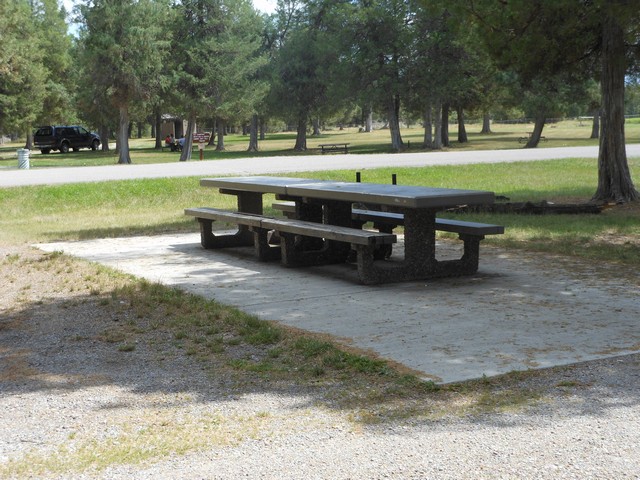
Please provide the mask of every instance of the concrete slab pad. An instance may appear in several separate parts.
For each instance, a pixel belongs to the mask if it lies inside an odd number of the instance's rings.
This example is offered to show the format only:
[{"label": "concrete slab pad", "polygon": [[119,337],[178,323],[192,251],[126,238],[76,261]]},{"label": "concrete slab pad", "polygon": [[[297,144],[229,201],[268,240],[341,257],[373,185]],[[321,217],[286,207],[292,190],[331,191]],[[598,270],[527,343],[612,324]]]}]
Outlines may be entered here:
[{"label": "concrete slab pad", "polygon": [[[294,269],[283,268],[279,263],[258,263],[249,249],[203,250],[199,242],[199,234],[188,234],[118,238],[42,244],[36,246],[46,251],[59,251],[106,265],[134,275],[180,288],[234,306],[263,318],[309,331],[332,335],[341,341],[402,364],[437,382],[452,382],[526,369],[549,367],[640,351],[640,301],[638,272],[626,272],[618,278],[602,275],[601,267],[577,262],[565,258],[498,250],[482,245],[479,274],[469,277],[362,287],[354,281],[354,273],[348,265]],[[447,243],[438,247],[445,252],[457,249]]]}]

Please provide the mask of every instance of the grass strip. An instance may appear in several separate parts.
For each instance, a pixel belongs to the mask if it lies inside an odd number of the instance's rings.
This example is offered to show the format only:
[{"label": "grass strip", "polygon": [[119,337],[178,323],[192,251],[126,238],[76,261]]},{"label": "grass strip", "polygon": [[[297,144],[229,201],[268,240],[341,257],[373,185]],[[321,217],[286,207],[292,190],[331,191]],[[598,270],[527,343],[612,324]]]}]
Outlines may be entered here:
[{"label": "grass strip", "polygon": [[[64,185],[23,187],[0,190],[0,244],[9,244],[155,234],[169,232],[197,231],[197,224],[183,215],[183,208],[194,206],[212,206],[235,209],[235,197],[199,187],[198,177],[163,179],[148,179]],[[505,247],[575,256],[591,260],[616,262],[635,267],[640,265],[640,210],[637,204],[610,208],[599,215],[516,215],[488,214],[442,215],[456,218],[505,225],[506,234],[485,239],[485,243]],[[363,182],[390,183],[392,174],[396,174],[399,184],[491,190],[513,202],[546,200],[558,203],[587,202],[595,190],[598,170],[594,159],[565,159],[539,162],[522,162],[505,164],[371,169],[362,172]],[[354,171],[327,171],[310,174],[294,173],[286,175],[336,180],[354,180]],[[630,159],[631,174],[640,172],[640,159]],[[273,196],[265,196],[266,213],[277,214],[270,207]]]}]

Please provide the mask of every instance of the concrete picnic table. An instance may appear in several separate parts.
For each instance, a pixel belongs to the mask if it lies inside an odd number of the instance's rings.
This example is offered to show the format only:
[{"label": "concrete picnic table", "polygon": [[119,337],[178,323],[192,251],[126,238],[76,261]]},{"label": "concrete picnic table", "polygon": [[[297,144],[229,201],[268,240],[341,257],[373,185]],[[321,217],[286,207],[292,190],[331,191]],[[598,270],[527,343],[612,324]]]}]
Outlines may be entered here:
[{"label": "concrete picnic table", "polygon": [[[441,261],[436,259],[436,212],[460,205],[484,205],[494,203],[495,194],[488,191],[397,185],[328,181],[298,178],[257,176],[241,177],[202,178],[200,182],[202,187],[218,188],[220,192],[237,196],[238,212],[258,216],[263,214],[263,195],[267,193],[275,194],[277,199],[294,201],[296,205],[296,214],[292,222],[299,220],[343,228],[353,228],[352,207],[360,204],[373,205],[382,210],[402,214],[404,229],[404,261],[373,261],[373,257],[367,257],[367,265],[360,265],[363,283],[379,283],[471,274],[477,272],[479,255],[479,243],[484,237],[483,232],[474,233],[468,225],[459,236],[464,243],[464,254],[461,259]],[[209,236],[209,248],[249,245],[254,242],[253,233],[258,225],[243,225],[239,223],[239,229],[236,234],[218,239],[214,243]],[[332,254],[317,258],[330,258],[334,262],[345,261],[352,247],[345,241],[325,241],[324,249]],[[286,219],[282,225],[286,230]]]}]

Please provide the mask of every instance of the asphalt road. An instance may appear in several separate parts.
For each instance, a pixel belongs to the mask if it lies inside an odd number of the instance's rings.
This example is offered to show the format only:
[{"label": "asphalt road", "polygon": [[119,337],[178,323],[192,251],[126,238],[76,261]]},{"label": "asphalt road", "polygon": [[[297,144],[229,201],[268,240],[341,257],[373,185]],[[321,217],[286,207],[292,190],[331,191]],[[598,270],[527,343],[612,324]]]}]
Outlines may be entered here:
[{"label": "asphalt road", "polygon": [[[15,167],[0,169],[0,187],[90,182],[139,178],[162,178],[167,177],[277,174],[291,172],[348,169],[359,171],[375,168],[393,166],[402,167],[531,161],[578,157],[598,159],[598,147],[561,147],[555,148],[523,149],[453,152],[420,152],[416,153],[359,155],[349,154],[261,157],[245,158],[241,159],[179,162],[156,164],[141,164],[82,167],[64,167],[17,169],[17,155]],[[627,156],[640,156],[640,144],[627,145]]]}]

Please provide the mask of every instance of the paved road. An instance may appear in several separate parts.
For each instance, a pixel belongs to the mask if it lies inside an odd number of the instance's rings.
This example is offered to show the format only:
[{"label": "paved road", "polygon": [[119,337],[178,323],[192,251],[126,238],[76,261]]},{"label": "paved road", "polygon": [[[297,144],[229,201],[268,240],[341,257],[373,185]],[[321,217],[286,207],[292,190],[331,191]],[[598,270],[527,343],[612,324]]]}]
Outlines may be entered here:
[{"label": "paved road", "polygon": [[[87,182],[139,178],[155,178],[205,175],[209,176],[271,174],[301,171],[313,171],[343,169],[360,170],[392,166],[403,167],[529,161],[577,157],[598,158],[598,147],[561,147],[553,148],[452,152],[427,152],[396,154],[280,156],[274,157],[261,157],[226,160],[180,162],[139,165],[117,165],[86,167],[35,168],[29,169],[0,169],[0,187]],[[627,156],[640,156],[640,144],[627,145]]]}]

